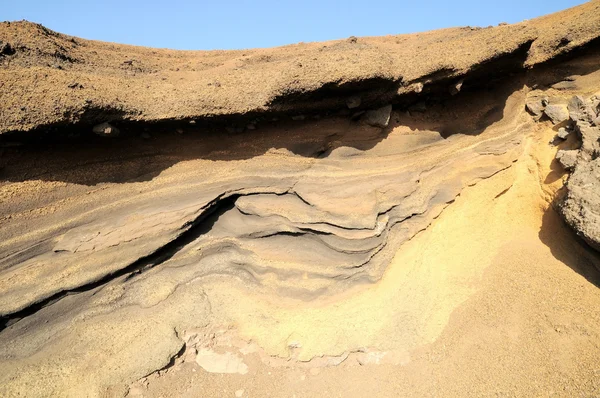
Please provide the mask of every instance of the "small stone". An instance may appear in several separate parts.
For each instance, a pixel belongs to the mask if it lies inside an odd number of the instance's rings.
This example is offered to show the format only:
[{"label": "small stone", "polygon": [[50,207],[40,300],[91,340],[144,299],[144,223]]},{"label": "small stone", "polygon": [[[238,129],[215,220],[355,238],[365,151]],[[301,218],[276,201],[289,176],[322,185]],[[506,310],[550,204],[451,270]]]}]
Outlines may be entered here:
[{"label": "small stone", "polygon": [[392,109],[392,105],[388,105],[381,108],[374,110],[370,110],[365,113],[364,119],[366,123],[372,126],[377,127],[384,128],[388,126]]},{"label": "small stone", "polygon": [[145,133],[140,134],[140,136],[142,139],[146,139],[146,140],[151,138],[151,135],[149,133],[143,132]]},{"label": "small stone", "polygon": [[349,109],[353,109],[358,108],[361,104],[361,97],[357,95],[353,96],[352,96],[346,99],[346,104]]},{"label": "small stone", "polygon": [[120,132],[119,129],[118,129],[107,122],[104,122],[93,127],[92,130],[95,134],[102,136],[110,136],[114,137],[118,136]]},{"label": "small stone", "polygon": [[461,89],[464,82],[464,80],[462,79],[457,82],[449,87],[449,90],[450,94],[454,96],[455,95],[459,93]]},{"label": "small stone", "polygon": [[295,121],[300,121],[305,120],[305,116],[303,115],[294,115],[296,116],[292,116],[291,119]]},{"label": "small stone", "polygon": [[551,120],[554,124],[558,124],[564,121],[569,119],[569,112],[566,105],[559,104],[549,104],[544,110],[544,112]]},{"label": "small stone", "polygon": [[196,123],[196,121],[194,120],[190,120],[189,123],[191,125],[195,125]]},{"label": "small stone", "polygon": [[350,36],[347,40],[348,42],[353,44],[357,43],[358,38],[354,36]]},{"label": "small stone", "polygon": [[558,160],[565,170],[572,171],[575,166],[577,162],[578,150],[559,150],[556,155],[556,159]]},{"label": "small stone", "polygon": [[414,85],[414,90],[416,93],[420,93],[422,92],[424,87],[423,83],[419,82]]},{"label": "small stone", "polygon": [[559,138],[564,140],[568,137],[569,133],[570,132],[563,127],[562,127],[560,128],[559,129],[557,135]]},{"label": "small stone", "polygon": [[176,132],[179,134],[183,134],[184,132],[184,130],[180,128],[176,129]]},{"label": "small stone", "polygon": [[245,127],[249,130],[254,130],[256,129],[256,125],[252,123],[250,123]]},{"label": "small stone", "polygon": [[244,393],[244,389],[240,389],[240,390],[235,391],[235,396],[238,398],[242,397]]},{"label": "small stone", "polygon": [[545,108],[547,106],[548,102],[547,98],[533,98],[528,100],[526,104],[526,110],[533,116],[535,120],[539,120],[542,116]]}]

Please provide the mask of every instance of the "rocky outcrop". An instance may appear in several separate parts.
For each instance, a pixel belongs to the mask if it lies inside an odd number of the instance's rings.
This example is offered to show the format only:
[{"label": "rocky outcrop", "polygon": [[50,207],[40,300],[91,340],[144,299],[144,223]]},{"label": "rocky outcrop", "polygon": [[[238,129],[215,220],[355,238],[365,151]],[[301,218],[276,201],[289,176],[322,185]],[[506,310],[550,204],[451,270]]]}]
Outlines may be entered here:
[{"label": "rocky outcrop", "polygon": [[[284,368],[339,365],[349,359],[364,367],[385,363],[400,370],[445,333],[448,340],[420,358],[422,368],[408,374],[409,389],[419,384],[413,376],[437,374],[438,361],[454,356],[459,365],[474,356],[486,367],[493,356],[503,372],[523,373],[530,359],[515,340],[542,357],[525,379],[536,381],[533,390],[502,393],[520,395],[539,391],[538,376],[555,380],[555,372],[539,372],[538,363],[555,363],[584,379],[598,368],[597,318],[586,314],[600,299],[576,272],[560,273],[575,262],[594,264],[594,253],[575,246],[570,229],[550,229],[572,245],[566,252],[546,235],[553,216],[548,204],[567,174],[553,163],[554,155],[571,173],[561,211],[568,223],[594,247],[598,246],[598,97],[576,97],[566,102],[566,94],[600,89],[598,41],[599,2],[590,2],[562,13],[519,24],[485,28],[463,28],[409,35],[296,45],[275,49],[222,52],[185,52],[139,48],[72,38],[26,22],[0,24],[0,88],[3,100],[0,118],[0,396],[122,396],[145,388],[143,382],[128,391],[129,384],[166,371],[185,358],[205,371],[255,378],[257,363]],[[564,313],[554,312],[565,280],[590,302],[568,294]],[[564,329],[574,337],[563,352],[550,351]],[[482,379],[479,366],[470,366],[477,375],[456,383],[461,391]],[[517,302],[518,293],[548,293]],[[464,307],[475,301],[474,315],[464,319]],[[492,280],[493,289],[478,291],[485,278]],[[473,394],[485,395],[491,391],[485,384]],[[242,337],[239,347],[229,338],[234,333]],[[532,309],[525,315],[513,312],[518,307]],[[440,396],[437,382],[428,395]],[[534,311],[547,302],[551,311]],[[496,376],[498,369],[491,367],[486,376]],[[564,327],[574,313],[582,316]],[[477,346],[464,355],[466,343]],[[496,352],[487,342],[496,337]],[[582,383],[586,394],[595,387]],[[546,145],[551,138],[561,147]],[[573,149],[578,136],[582,147]]]},{"label": "rocky outcrop", "polygon": [[[595,121],[600,113],[600,96],[596,95],[590,98],[585,98],[581,96],[576,96],[571,99],[568,105],[569,114],[574,130],[582,141],[581,148],[577,151],[572,150],[558,155],[560,160],[572,172],[566,184],[567,194],[560,208],[563,215],[568,224],[587,242],[597,250],[600,250],[600,198],[598,190],[600,186],[600,126]],[[562,160],[566,158],[570,159],[566,163]]]}]

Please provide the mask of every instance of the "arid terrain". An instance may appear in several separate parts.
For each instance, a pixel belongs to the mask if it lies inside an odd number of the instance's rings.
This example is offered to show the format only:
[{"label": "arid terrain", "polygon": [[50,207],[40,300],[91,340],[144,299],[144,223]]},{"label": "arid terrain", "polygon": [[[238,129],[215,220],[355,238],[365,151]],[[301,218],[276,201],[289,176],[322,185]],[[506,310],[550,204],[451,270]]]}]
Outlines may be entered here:
[{"label": "arid terrain", "polygon": [[415,34],[296,44],[277,48],[228,51],[179,51],[128,46],[74,38],[26,21],[0,23],[0,397],[73,397],[498,397],[600,397],[600,1],[595,0],[565,11],[512,25],[454,28]]}]

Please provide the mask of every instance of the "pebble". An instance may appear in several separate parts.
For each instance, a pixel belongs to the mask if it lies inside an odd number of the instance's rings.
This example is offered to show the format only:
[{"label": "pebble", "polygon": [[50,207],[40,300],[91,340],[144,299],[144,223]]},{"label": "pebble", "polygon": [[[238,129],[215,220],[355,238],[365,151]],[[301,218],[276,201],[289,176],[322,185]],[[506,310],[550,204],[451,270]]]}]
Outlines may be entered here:
[{"label": "pebble", "polygon": [[457,82],[453,84],[449,87],[449,91],[452,96],[457,95],[461,90],[464,80],[462,79]]},{"label": "pebble", "polygon": [[114,136],[112,137],[118,136],[120,132],[119,129],[118,129],[107,122],[106,122],[93,126],[92,131],[96,134],[102,136]]},{"label": "pebble", "polygon": [[560,128],[559,129],[557,135],[559,138],[564,140],[568,137],[569,133],[570,132],[563,127],[562,127]]},{"label": "pebble", "polygon": [[242,397],[244,393],[244,389],[240,389],[235,392],[235,396],[238,398]]},{"label": "pebble", "polygon": [[548,99],[545,97],[541,98],[533,98],[528,100],[526,104],[526,110],[532,115],[533,115],[535,120],[539,120],[543,114],[545,108],[548,104]]}]

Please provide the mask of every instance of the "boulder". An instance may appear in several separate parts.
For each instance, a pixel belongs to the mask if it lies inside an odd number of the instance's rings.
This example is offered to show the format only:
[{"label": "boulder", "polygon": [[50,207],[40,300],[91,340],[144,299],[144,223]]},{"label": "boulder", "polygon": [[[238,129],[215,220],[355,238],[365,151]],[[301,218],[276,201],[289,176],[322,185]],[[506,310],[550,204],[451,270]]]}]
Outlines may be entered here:
[{"label": "boulder", "polygon": [[569,170],[569,171],[573,170],[576,164],[579,151],[577,150],[559,150],[556,155],[556,158],[565,170]]},{"label": "boulder", "polygon": [[370,110],[365,113],[364,117],[364,121],[368,124],[372,126],[377,127],[384,128],[388,126],[392,109],[392,105],[388,105],[381,108],[374,110]]},{"label": "boulder", "polygon": [[546,97],[535,96],[531,98],[526,102],[526,110],[533,116],[535,120],[539,120],[542,116],[545,108],[548,102]]},{"label": "boulder", "polygon": [[564,121],[569,119],[569,111],[566,105],[560,104],[548,104],[544,110],[544,114],[549,117],[554,124],[558,124]]}]

